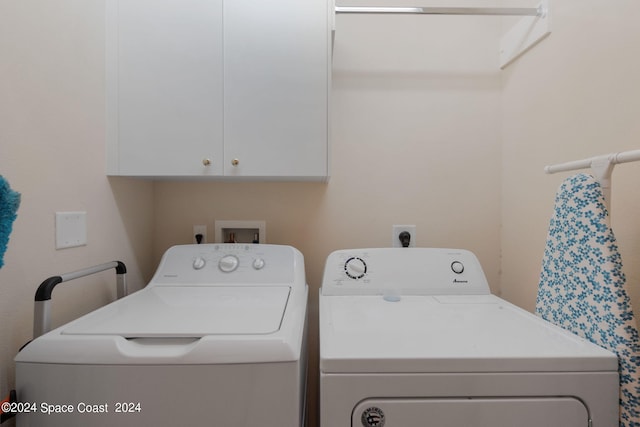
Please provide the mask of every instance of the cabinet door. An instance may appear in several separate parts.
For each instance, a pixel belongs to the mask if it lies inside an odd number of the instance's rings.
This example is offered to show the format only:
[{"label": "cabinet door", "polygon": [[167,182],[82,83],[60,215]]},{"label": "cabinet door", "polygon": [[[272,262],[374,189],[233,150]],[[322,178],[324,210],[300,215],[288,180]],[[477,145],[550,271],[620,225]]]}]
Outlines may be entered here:
[{"label": "cabinet door", "polygon": [[115,175],[170,176],[222,175],[223,113],[222,21],[222,0],[107,0],[107,74],[108,172]]},{"label": "cabinet door", "polygon": [[225,80],[224,103],[225,175],[233,176],[310,178],[315,179],[327,176],[329,60],[329,15],[327,0],[278,0],[272,1],[234,0],[224,2],[224,72]]}]

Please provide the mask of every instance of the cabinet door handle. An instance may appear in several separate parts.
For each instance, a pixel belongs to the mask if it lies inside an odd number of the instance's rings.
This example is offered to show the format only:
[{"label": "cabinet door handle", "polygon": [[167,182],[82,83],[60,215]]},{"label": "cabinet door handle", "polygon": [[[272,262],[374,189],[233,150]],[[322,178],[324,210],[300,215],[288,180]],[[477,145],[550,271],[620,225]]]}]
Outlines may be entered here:
[{"label": "cabinet door handle", "polygon": [[238,166],[239,164],[239,160],[237,159],[233,159],[231,162],[232,166]]},{"label": "cabinet door handle", "polygon": [[202,160],[202,164],[205,166],[210,166],[211,164],[211,160],[207,158],[206,158]]}]

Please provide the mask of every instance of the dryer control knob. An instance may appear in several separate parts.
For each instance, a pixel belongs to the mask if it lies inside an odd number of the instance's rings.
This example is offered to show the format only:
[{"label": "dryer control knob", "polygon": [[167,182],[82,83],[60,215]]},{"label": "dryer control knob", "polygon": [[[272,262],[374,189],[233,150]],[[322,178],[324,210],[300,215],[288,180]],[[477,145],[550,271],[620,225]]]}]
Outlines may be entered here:
[{"label": "dryer control knob", "polygon": [[203,268],[206,264],[206,260],[205,259],[201,257],[197,257],[193,262],[193,267],[195,270],[199,270]]},{"label": "dryer control knob", "polygon": [[232,272],[236,270],[239,264],[238,258],[234,255],[226,255],[220,259],[218,266],[220,270],[226,273]]},{"label": "dryer control knob", "polygon": [[347,276],[353,279],[359,279],[365,276],[367,272],[367,266],[364,260],[360,258],[356,257],[352,257],[347,260],[344,265],[344,270]]}]

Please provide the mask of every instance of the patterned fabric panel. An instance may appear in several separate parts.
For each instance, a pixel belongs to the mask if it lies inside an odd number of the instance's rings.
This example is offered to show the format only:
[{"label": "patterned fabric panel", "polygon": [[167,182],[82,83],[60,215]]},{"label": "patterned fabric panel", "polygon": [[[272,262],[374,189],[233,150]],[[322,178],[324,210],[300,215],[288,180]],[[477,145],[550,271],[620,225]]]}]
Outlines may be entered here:
[{"label": "patterned fabric panel", "polygon": [[610,224],[600,184],[591,175],[579,174],[566,179],[558,190],[544,255],[536,306],[537,315],[617,354],[619,360],[620,382],[620,427],[640,427],[640,346],[638,333],[622,270],[622,262]]}]

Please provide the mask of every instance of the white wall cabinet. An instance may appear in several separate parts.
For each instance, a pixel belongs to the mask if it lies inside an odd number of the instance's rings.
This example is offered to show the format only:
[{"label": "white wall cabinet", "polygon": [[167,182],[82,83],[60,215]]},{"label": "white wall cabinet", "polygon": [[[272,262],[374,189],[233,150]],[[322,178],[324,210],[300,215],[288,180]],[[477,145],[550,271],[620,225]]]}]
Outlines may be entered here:
[{"label": "white wall cabinet", "polygon": [[240,179],[281,179],[322,180],[328,176],[328,109],[330,81],[330,39],[332,11],[326,0],[136,0],[108,0],[107,6],[107,170],[109,175],[164,177],[212,177]]}]

